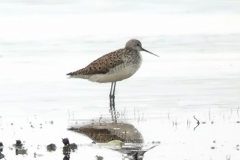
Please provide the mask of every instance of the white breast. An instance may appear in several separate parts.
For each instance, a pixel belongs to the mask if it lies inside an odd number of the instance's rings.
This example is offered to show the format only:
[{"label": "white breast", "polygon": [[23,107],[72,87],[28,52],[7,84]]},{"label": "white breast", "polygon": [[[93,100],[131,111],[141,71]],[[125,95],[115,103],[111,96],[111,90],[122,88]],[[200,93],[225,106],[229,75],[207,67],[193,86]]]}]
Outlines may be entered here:
[{"label": "white breast", "polygon": [[101,83],[112,82],[120,81],[126,79],[130,77],[134,74],[135,74],[138,69],[140,68],[142,62],[142,58],[140,53],[140,58],[137,63],[130,63],[132,64],[125,63],[116,67],[111,69],[107,74],[97,74],[93,75],[90,77],[89,78],[90,81],[97,82]]}]

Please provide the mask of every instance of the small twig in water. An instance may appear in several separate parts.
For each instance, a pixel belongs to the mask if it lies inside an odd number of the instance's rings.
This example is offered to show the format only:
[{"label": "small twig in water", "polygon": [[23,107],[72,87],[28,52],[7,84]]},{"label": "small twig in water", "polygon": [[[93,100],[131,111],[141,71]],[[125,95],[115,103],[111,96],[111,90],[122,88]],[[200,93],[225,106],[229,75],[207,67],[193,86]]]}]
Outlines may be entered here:
[{"label": "small twig in water", "polygon": [[195,126],[194,130],[199,126],[200,122],[194,115],[193,118],[197,121],[197,125]]},{"label": "small twig in water", "polygon": [[192,117],[196,120],[198,125],[200,124],[200,121],[194,116]]},{"label": "small twig in water", "polygon": [[173,127],[176,126],[176,128],[178,124],[176,119],[175,122],[173,119],[172,123]]},{"label": "small twig in water", "polygon": [[191,123],[188,119],[187,122],[187,127],[189,128],[190,127],[190,123]]}]

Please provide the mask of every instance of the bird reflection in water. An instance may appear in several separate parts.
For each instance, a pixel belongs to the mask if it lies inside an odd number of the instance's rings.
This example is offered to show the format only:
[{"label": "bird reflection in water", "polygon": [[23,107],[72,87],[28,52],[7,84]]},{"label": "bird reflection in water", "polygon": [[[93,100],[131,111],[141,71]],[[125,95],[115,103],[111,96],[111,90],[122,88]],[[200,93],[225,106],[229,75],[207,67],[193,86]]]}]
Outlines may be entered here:
[{"label": "bird reflection in water", "polygon": [[[151,149],[158,145],[159,144],[148,144],[146,145],[141,134],[134,126],[134,125],[128,123],[117,121],[117,119],[116,118],[116,123],[105,121],[103,117],[101,121],[93,121],[91,120],[87,125],[84,121],[83,125],[77,126],[72,126],[72,127],[68,129],[82,134],[90,138],[95,142],[90,145],[104,147],[112,150],[117,151],[123,154],[123,157],[130,159],[139,160],[143,159],[144,154]],[[77,123],[80,124],[82,123]]]}]

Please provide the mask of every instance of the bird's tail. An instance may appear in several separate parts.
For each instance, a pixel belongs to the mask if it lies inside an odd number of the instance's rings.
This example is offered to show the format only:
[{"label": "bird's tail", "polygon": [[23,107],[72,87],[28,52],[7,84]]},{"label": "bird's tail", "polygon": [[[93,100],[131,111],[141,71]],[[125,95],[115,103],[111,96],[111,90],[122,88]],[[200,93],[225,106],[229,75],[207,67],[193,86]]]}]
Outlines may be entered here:
[{"label": "bird's tail", "polygon": [[75,76],[83,73],[82,72],[83,69],[81,69],[79,70],[65,74],[71,76]]}]

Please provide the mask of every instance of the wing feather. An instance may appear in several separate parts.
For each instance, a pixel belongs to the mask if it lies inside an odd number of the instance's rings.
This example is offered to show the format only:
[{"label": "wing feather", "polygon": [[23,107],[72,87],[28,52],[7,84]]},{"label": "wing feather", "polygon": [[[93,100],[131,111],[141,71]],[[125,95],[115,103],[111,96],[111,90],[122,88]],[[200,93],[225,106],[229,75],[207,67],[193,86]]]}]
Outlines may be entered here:
[{"label": "wing feather", "polygon": [[115,67],[125,62],[121,59],[123,52],[131,52],[128,50],[124,49],[120,49],[105,55],[97,59],[84,68],[81,69],[74,72],[71,72],[66,75],[68,75],[72,76],[81,75],[87,75],[102,74],[106,74],[110,69]]}]

